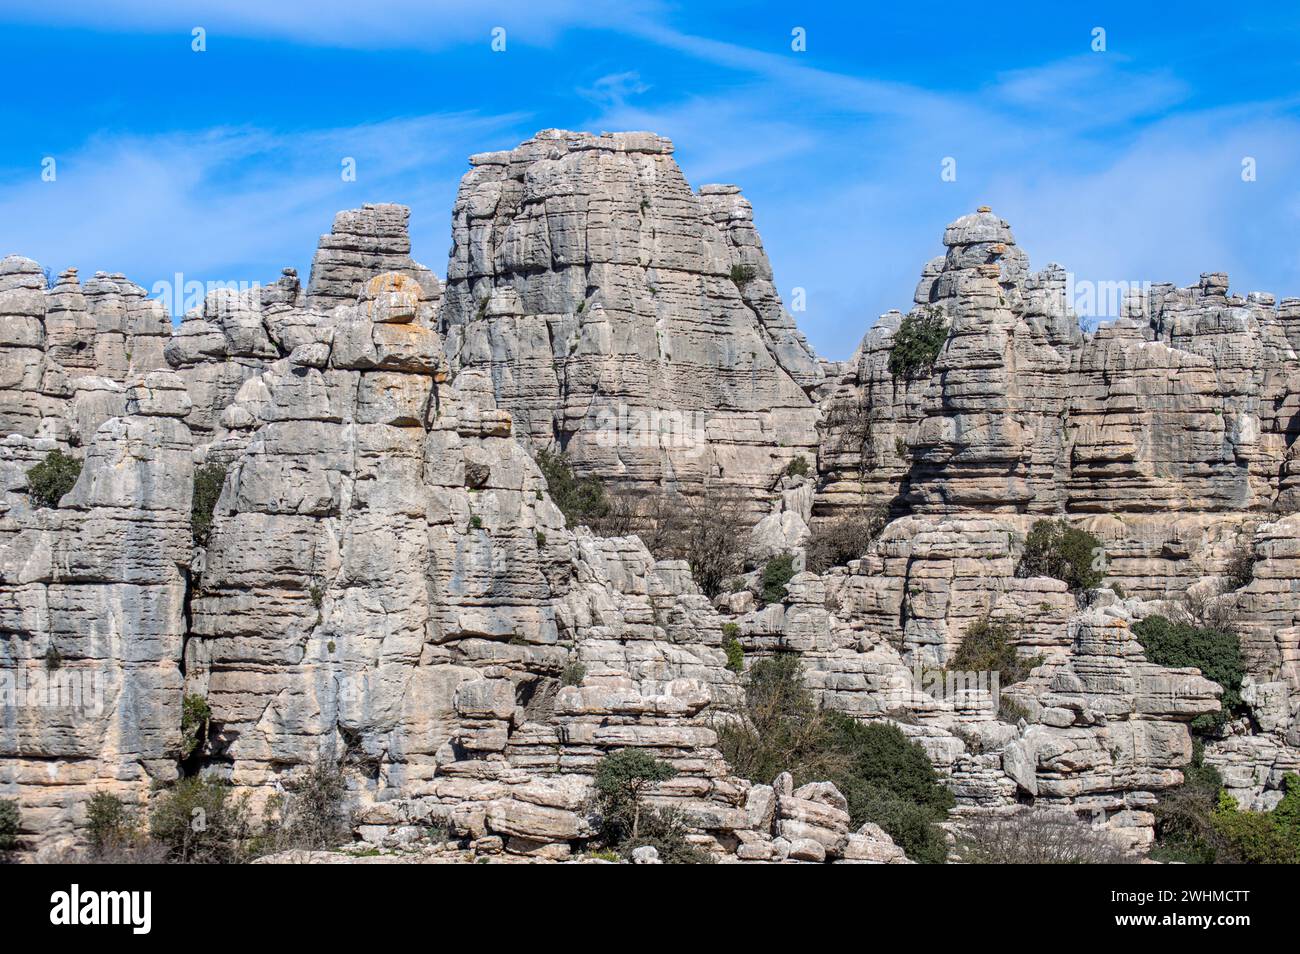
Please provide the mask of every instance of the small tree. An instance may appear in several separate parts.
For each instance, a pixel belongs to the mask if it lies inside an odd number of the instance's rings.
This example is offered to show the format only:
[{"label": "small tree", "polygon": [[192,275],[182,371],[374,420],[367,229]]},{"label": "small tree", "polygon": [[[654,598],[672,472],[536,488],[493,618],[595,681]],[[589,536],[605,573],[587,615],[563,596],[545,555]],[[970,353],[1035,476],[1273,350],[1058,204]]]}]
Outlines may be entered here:
[{"label": "small tree", "polygon": [[205,465],[197,469],[194,474],[191,521],[192,525],[192,536],[196,546],[206,546],[210,534],[215,508],[223,488],[226,475],[226,467],[214,463]]},{"label": "small tree", "polygon": [[340,762],[319,755],[316,760],[296,777],[286,782],[287,796],[284,802],[283,819],[277,842],[279,848],[294,848],[312,850],[331,848],[350,840],[352,832],[352,813],[348,807],[346,777]]},{"label": "small tree", "polygon": [[929,375],[948,337],[948,326],[941,311],[927,308],[924,312],[905,316],[894,336],[890,352],[888,366],[892,378],[909,380]]},{"label": "small tree", "polygon": [[643,749],[624,749],[606,756],[598,766],[595,777],[595,787],[602,814],[606,820],[606,825],[619,829],[626,829],[625,837],[634,840],[639,837],[643,794],[651,786],[674,778],[677,774],[675,769]]},{"label": "small tree", "polygon": [[82,463],[56,449],[48,454],[44,461],[27,470],[28,494],[29,500],[34,507],[48,509],[57,508],[62,497],[72,490],[81,472]]},{"label": "small tree", "polygon": [[1098,587],[1104,578],[1105,552],[1100,540],[1091,533],[1071,526],[1064,519],[1052,520],[1043,519],[1035,522],[1026,538],[1024,551],[1016,570],[1017,577],[1047,576],[1065,582],[1073,594],[1079,596]]}]

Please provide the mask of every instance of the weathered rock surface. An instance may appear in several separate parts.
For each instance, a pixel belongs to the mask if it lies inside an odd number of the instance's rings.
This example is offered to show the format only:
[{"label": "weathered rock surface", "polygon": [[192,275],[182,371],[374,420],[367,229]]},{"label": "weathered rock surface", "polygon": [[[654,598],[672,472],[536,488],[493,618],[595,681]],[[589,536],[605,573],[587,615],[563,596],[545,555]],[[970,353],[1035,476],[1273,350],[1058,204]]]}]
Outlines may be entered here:
[{"label": "weathered rock surface", "polygon": [[[474,156],[456,201],[447,285],[411,259],[405,207],[378,204],[340,213],[318,248],[306,290],[291,269],[267,287],[214,290],[173,329],[161,304],[118,274],[47,281],[37,263],[13,255],[0,261],[0,681],[0,796],[20,800],[25,848],[46,848],[74,836],[90,793],[110,790],[137,804],[180,771],[182,694],[202,694],[212,711],[207,738],[184,767],[224,777],[261,804],[322,754],[347,765],[359,839],[398,858],[580,861],[593,833],[593,772],[607,753],[644,747],[678,771],[648,801],[686,812],[694,845],[730,862],[895,863],[907,860],[881,829],[854,825],[833,785],[737,779],[718,751],[716,725],[741,703],[744,679],[727,668],[723,624],[733,624],[748,659],[797,652],[818,700],[863,720],[892,720],[925,750],[967,814],[1041,802],[1091,818],[1139,849],[1150,843],[1154,799],[1182,779],[1194,717],[1218,711],[1220,689],[1196,672],[1152,665],[1130,629],[1142,617],[1192,607],[1234,622],[1246,658],[1245,709],[1205,751],[1243,807],[1271,808],[1285,774],[1300,768],[1300,414],[1300,299],[1229,295],[1226,275],[1208,273],[1190,290],[1159,284],[1126,304],[1125,317],[1084,334],[1066,299],[1069,277],[1058,265],[1032,273],[1006,222],[984,209],[948,226],[942,256],[925,265],[910,314],[939,316],[947,335],[930,372],[895,380],[889,356],[904,314],[882,316],[849,362],[819,361],[782,307],[749,205],[735,186],[688,187],[665,139],[646,133],[593,135],[546,130],[511,151]],[[657,560],[637,536],[605,538],[566,525],[531,454],[558,447],[584,472],[636,491],[731,489],[744,494],[750,562],[790,552],[798,569],[781,602],[760,606],[753,589],[707,600],[682,561]],[[1016,575],[1026,535],[1041,516],[1063,517],[1099,537],[1108,585],[1083,602],[1057,580]],[[945,671],[974,623],[1014,623],[1014,643],[1033,671],[1013,687]],[[803,556],[830,521],[878,505],[893,518],[847,565],[807,573]],[[55,449],[82,460],[81,478],[55,509],[33,509],[26,473]],[[206,547],[193,546],[189,521],[193,468],[209,462],[227,468]],[[90,689],[91,705],[50,705],[16,691],[54,678]]]},{"label": "weathered rock surface", "polygon": [[771,269],[753,224],[750,206],[733,186],[705,186],[693,194],[673,160],[671,142],[648,133],[590,134],[546,130],[511,151],[474,155],[456,201],[446,295],[439,317],[453,368],[490,371],[495,397],[514,416],[517,436],[538,448],[564,448],[578,469],[637,490],[676,488],[690,494],[712,481],[763,498],[792,456],[814,454],[816,410],[808,392],[822,382],[823,370],[774,292]]}]

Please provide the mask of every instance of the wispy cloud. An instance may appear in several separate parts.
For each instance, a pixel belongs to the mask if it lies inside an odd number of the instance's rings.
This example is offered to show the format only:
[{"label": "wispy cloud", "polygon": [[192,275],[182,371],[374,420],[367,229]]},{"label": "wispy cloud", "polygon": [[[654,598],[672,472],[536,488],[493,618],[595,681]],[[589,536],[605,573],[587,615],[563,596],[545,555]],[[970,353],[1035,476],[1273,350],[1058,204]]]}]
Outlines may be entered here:
[{"label": "wispy cloud", "polygon": [[[84,271],[120,271],[147,285],[178,270],[202,281],[269,280],[282,265],[306,266],[318,235],[329,228],[334,211],[372,201],[401,201],[418,208],[412,230],[435,270],[442,271],[448,212],[465,156],[505,130],[522,129],[522,114],[486,117],[469,114],[444,114],[374,123],[347,128],[293,132],[252,128],[223,127],[197,133],[92,138],[76,153],[58,159],[57,180],[43,183],[36,173],[0,191],[0,251],[25,254],[57,269],[76,264]],[[343,181],[343,159],[356,160],[357,181]]]}]

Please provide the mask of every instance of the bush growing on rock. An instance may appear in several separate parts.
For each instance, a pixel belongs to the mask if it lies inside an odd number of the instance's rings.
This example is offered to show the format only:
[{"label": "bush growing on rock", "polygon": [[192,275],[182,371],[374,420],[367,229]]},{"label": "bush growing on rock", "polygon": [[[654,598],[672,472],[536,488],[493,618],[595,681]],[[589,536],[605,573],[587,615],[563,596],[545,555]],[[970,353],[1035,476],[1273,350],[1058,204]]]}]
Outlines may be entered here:
[{"label": "bush growing on rock", "polygon": [[1219,712],[1198,716],[1192,723],[1193,730],[1201,733],[1213,731],[1229,720],[1243,706],[1240,690],[1245,671],[1238,635],[1214,629],[1197,627],[1185,622],[1175,622],[1156,614],[1140,621],[1132,627],[1134,635],[1142,645],[1148,660],[1158,665],[1172,667],[1195,667],[1208,679],[1220,685],[1224,691],[1220,698],[1221,708]]},{"label": "bush growing on rock", "polygon": [[1079,596],[1100,586],[1104,576],[1104,549],[1097,537],[1079,528],[1072,527],[1064,519],[1052,520],[1043,519],[1035,522],[1026,538],[1024,551],[1016,569],[1016,575],[1021,578],[1040,576],[1052,577],[1066,583],[1072,593]]},{"label": "bush growing on rock", "polygon": [[948,337],[948,325],[940,311],[928,308],[924,313],[905,316],[894,336],[890,352],[888,366],[892,378],[909,380],[929,375]]},{"label": "bush growing on rock", "polygon": [[82,469],[82,463],[56,449],[49,454],[44,460],[27,471],[28,495],[29,500],[34,507],[50,509],[57,508],[62,497],[72,490]]},{"label": "bush growing on rock", "polygon": [[793,554],[782,554],[770,558],[763,568],[760,579],[760,598],[766,604],[780,603],[787,597],[787,585],[795,574],[794,559]]},{"label": "bush growing on rock", "polygon": [[808,476],[810,471],[809,465],[806,458],[801,455],[791,459],[784,471],[786,476]]},{"label": "bush growing on rock", "polygon": [[992,620],[987,614],[970,624],[959,647],[947,666],[947,670],[963,672],[999,672],[999,685],[1004,687],[1023,681],[1041,661],[1041,657],[1026,657],[1020,655],[1011,639],[1014,634],[1014,628],[1006,622]]},{"label": "bush growing on rock", "polygon": [[18,833],[20,829],[20,811],[16,800],[0,799],[0,852],[6,852],[15,848],[18,843]]},{"label": "bush growing on rock", "polygon": [[956,840],[955,855],[965,864],[1113,864],[1136,863],[1137,859],[1123,849],[1108,832],[1095,829],[1087,822],[1066,813],[1045,808],[1035,808],[1008,815],[979,815],[964,823]]},{"label": "bush growing on rock", "polygon": [[820,574],[835,566],[845,565],[853,560],[861,558],[888,522],[888,510],[883,507],[861,507],[841,516],[815,525],[806,548],[806,563],[809,571]]},{"label": "bush growing on rock", "polygon": [[946,853],[943,832],[938,826],[955,802],[952,793],[942,785],[924,750],[892,723],[862,723],[842,713],[820,709],[803,682],[802,668],[797,655],[783,655],[759,660],[747,672],[745,705],[740,719],[718,724],[719,748],[737,775],[764,784],[785,770],[791,772],[797,786],[814,781],[831,781],[846,798],[853,827],[872,821],[886,831],[913,861],[942,863]]},{"label": "bush growing on rock", "polygon": [[209,538],[214,512],[223,487],[226,475],[226,467],[214,463],[201,466],[194,472],[191,520],[193,542],[198,546],[206,546]]},{"label": "bush growing on rock", "polygon": [[567,458],[563,453],[555,454],[543,450],[538,452],[537,461],[547,484],[548,491],[553,501],[565,516],[566,524],[573,528],[582,525],[588,526],[610,515],[611,502],[602,483],[594,477],[579,477],[575,475]]},{"label": "bush growing on rock", "polygon": [[734,635],[724,635],[723,649],[727,658],[726,669],[736,673],[744,673],[744,648]]},{"label": "bush growing on rock", "polygon": [[182,706],[181,739],[181,761],[186,760],[201,748],[206,738],[207,729],[211,715],[211,710],[205,698],[199,694],[188,693],[183,697]]},{"label": "bush growing on rock", "polygon": [[1225,572],[1224,591],[1230,591],[1238,590],[1246,586],[1252,581],[1257,557],[1249,540],[1247,540],[1235,548],[1229,559]]}]

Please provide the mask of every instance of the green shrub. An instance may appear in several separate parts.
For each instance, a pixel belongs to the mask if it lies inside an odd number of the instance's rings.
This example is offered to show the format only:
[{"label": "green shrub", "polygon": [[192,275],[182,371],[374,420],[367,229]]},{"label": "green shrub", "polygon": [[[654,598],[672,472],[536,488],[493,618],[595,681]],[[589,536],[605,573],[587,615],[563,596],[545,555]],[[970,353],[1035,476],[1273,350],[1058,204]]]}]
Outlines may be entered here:
[{"label": "green shrub", "polygon": [[575,660],[569,662],[562,671],[560,679],[562,686],[580,686],[585,676],[587,671],[584,665]]},{"label": "green shrub", "polygon": [[484,524],[480,515],[471,515],[469,522],[469,526],[473,529],[481,529]]},{"label": "green shrub", "polygon": [[734,636],[724,636],[723,649],[727,657],[726,668],[734,673],[743,673],[745,668],[744,661],[745,656],[743,646]]},{"label": "green shrub", "polygon": [[181,731],[181,761],[186,760],[202,747],[206,738],[211,712],[209,705],[204,697],[197,694],[188,693],[183,696]]},{"label": "green shrub", "polygon": [[249,853],[252,830],[246,797],[233,795],[230,786],[216,779],[192,776],[184,778],[158,795],[150,817],[151,837],[166,848],[170,860],[180,863],[233,863],[246,860]]},{"label": "green shrub", "polygon": [[10,851],[17,847],[20,827],[20,812],[17,800],[0,799],[0,851]]},{"label": "green shrub", "polygon": [[1143,647],[1148,660],[1158,665],[1170,667],[1194,667],[1200,670],[1203,676],[1221,686],[1224,691],[1220,698],[1220,712],[1198,716],[1192,723],[1193,730],[1201,733],[1215,730],[1241,710],[1243,704],[1239,690],[1246,671],[1237,634],[1206,628],[1199,628],[1187,623],[1176,623],[1159,615],[1148,617],[1133,625],[1133,633]]},{"label": "green shrub", "polygon": [[810,469],[807,459],[801,455],[791,459],[784,471],[786,476],[808,476]]},{"label": "green shrub", "polygon": [[807,568],[811,572],[820,574],[835,566],[845,565],[853,560],[861,558],[888,523],[888,510],[883,507],[860,507],[831,520],[815,524],[806,547]]},{"label": "green shrub", "polygon": [[1300,775],[1288,772],[1283,781],[1285,793],[1281,802],[1270,812],[1241,811],[1232,797],[1225,792],[1220,792],[1213,818],[1214,826],[1228,843],[1233,859],[1249,864],[1300,864]]},{"label": "green shrub", "polygon": [[765,604],[781,603],[787,595],[787,585],[795,574],[793,554],[782,554],[769,559],[763,569],[760,580],[760,597]]},{"label": "green shrub", "polygon": [[867,822],[879,824],[914,861],[942,863],[946,854],[943,833],[938,826],[955,802],[951,792],[942,785],[925,751],[893,724],[882,722],[864,723],[838,712],[819,709],[804,684],[799,658],[793,654],[761,659],[748,669],[743,718],[718,725],[719,747],[736,774],[757,783],[769,783],[782,771],[792,772],[796,785],[822,780],[832,782],[848,800],[852,826],[856,828]]},{"label": "green shrub", "polygon": [[1152,859],[1168,863],[1209,864],[1229,860],[1230,848],[1227,840],[1214,824],[1215,814],[1223,781],[1215,768],[1204,763],[1202,742],[1194,740],[1192,762],[1183,769],[1184,783],[1161,793],[1154,808],[1156,841],[1150,853]]},{"label": "green shrub", "polygon": [[63,660],[62,656],[57,647],[52,644],[48,647],[44,657],[44,667],[47,672],[53,672],[62,668]]},{"label": "green shrub", "polygon": [[999,672],[999,686],[1010,686],[1027,678],[1033,668],[1041,663],[1041,657],[1025,657],[1020,655],[1011,640],[1015,628],[1004,622],[994,622],[986,615],[970,624],[961,643],[946,667],[949,671],[964,672]]},{"label": "green shrub", "polygon": [[544,477],[552,500],[564,515],[568,526],[590,525],[608,516],[611,510],[611,502],[601,482],[593,477],[577,478],[564,454],[554,454],[543,450],[538,453],[537,461]]},{"label": "green shrub", "polygon": [[212,463],[197,468],[194,473],[191,518],[192,537],[196,546],[207,546],[212,525],[214,512],[223,487],[226,475],[226,469],[223,465]]},{"label": "green shrub", "polygon": [[729,273],[730,278],[737,286],[742,288],[757,277],[757,269],[752,264],[742,264],[738,263],[731,266]]},{"label": "green shrub", "polygon": [[82,463],[56,449],[49,454],[44,460],[27,471],[28,497],[33,507],[53,509],[58,507],[60,499],[73,488],[81,472]]},{"label": "green shrub", "polygon": [[1047,576],[1065,582],[1072,593],[1078,596],[1100,586],[1104,575],[1105,555],[1101,542],[1092,533],[1070,526],[1064,519],[1052,520],[1042,519],[1034,523],[1026,539],[1024,551],[1016,570],[1017,577]]},{"label": "green shrub", "polygon": [[547,537],[545,533],[541,531],[537,531],[535,534],[535,542],[537,547],[540,548],[545,547],[547,543]]},{"label": "green shrub", "polygon": [[114,854],[124,848],[134,839],[136,834],[134,820],[128,808],[118,796],[105,792],[96,792],[87,803],[87,834],[92,855],[98,857]]},{"label": "green shrub", "polygon": [[940,311],[928,310],[922,314],[912,314],[904,317],[894,337],[890,352],[888,366],[892,378],[909,380],[929,375],[948,337],[948,326]]}]

